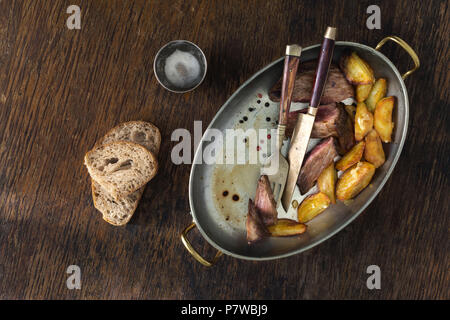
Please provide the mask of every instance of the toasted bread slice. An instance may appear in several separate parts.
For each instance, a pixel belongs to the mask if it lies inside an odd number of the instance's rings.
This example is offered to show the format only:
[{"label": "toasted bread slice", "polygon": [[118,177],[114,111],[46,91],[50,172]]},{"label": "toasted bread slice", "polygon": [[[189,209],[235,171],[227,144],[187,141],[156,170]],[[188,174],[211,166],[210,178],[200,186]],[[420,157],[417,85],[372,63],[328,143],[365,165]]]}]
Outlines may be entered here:
[{"label": "toasted bread slice", "polygon": [[116,141],[108,144],[99,146],[88,152],[85,156],[84,162],[92,178],[108,192],[114,199],[118,200],[132,193],[142,187],[155,176],[158,166],[157,160],[153,153],[137,143],[124,141]]},{"label": "toasted bread slice", "polygon": [[[101,212],[104,220],[113,225],[120,226],[127,224],[133,215],[144,192],[145,186],[127,196],[121,201],[117,201],[104,189],[96,182],[92,180],[92,194],[95,208]],[[102,138],[96,143],[96,147],[106,143],[118,140],[135,142],[142,145],[152,152],[156,156],[159,151],[161,140],[161,136],[158,128],[150,123],[142,121],[131,121],[120,124],[112,129]]]},{"label": "toasted bread slice", "polygon": [[101,212],[104,220],[109,223],[116,226],[121,226],[127,224],[133,215],[143,194],[145,187],[141,188],[119,200],[114,199],[111,195],[96,182],[93,179],[92,184],[92,195],[94,203],[94,207]]},{"label": "toasted bread slice", "polygon": [[[109,193],[93,180],[92,183],[92,195],[95,208],[101,212],[105,221],[116,226],[123,226],[129,222],[135,211],[145,189],[145,186],[132,193],[124,198],[124,202],[116,201]],[[113,142],[116,137],[118,140],[135,142],[142,145],[152,152],[156,156],[159,151],[161,140],[161,136],[158,128],[150,123],[142,121],[130,121],[118,125],[112,129],[102,138],[96,144],[97,147],[104,143]],[[145,140],[141,139],[145,134]]]},{"label": "toasted bread slice", "polygon": [[102,138],[96,143],[96,146],[104,145],[116,141],[129,141],[134,142],[143,146],[153,153],[154,155],[158,155],[161,142],[161,135],[159,129],[151,123],[143,121],[131,121],[120,124],[112,129]]}]

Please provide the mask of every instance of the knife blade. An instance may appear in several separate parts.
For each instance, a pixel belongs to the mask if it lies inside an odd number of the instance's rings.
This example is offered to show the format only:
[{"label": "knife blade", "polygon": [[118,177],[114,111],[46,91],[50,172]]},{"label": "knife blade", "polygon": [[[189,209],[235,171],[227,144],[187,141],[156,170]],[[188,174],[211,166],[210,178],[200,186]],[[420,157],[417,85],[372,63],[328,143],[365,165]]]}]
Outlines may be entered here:
[{"label": "knife blade", "polygon": [[292,140],[288,155],[289,167],[288,176],[282,198],[282,205],[285,210],[288,211],[292,197],[305,155],[318,107],[326,82],[333,53],[334,45],[336,34],[336,28],[328,27],[325,33],[323,42],[320,50],[320,54],[311,98],[310,105],[306,114],[300,113],[292,136]]}]

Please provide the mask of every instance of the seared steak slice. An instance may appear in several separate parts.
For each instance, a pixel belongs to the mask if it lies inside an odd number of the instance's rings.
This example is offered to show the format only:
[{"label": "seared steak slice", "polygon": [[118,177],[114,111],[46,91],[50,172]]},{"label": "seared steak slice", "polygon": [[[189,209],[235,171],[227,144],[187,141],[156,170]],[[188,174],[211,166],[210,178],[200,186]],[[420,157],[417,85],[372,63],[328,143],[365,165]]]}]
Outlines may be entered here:
[{"label": "seared steak slice", "polygon": [[266,175],[262,175],[259,179],[254,202],[257,210],[263,222],[266,226],[275,224],[277,221],[277,215],[276,204],[270,184],[268,177]]},{"label": "seared steak slice", "polygon": [[[341,103],[331,103],[333,104],[319,106],[315,119],[314,125],[311,134],[311,138],[326,138],[332,136],[338,138],[339,143],[338,150],[344,153],[351,149],[355,142],[351,120]],[[299,113],[307,113],[307,108],[301,110],[289,113],[286,134],[287,136],[291,136],[297,121]]]},{"label": "seared steak slice", "polygon": [[338,127],[338,138],[337,136],[338,142],[338,152],[340,155],[344,155],[346,153],[355,145],[356,141],[355,141],[353,125],[351,118],[347,114],[347,119],[343,125]]},{"label": "seared steak slice", "polygon": [[[311,134],[311,138],[325,138],[331,136],[337,136],[338,134],[336,127],[339,125],[339,122],[345,122],[346,120],[345,116],[346,114],[345,110],[343,110],[345,114],[343,117],[341,110],[336,106],[336,103],[325,105],[320,105],[318,108],[313,128]],[[308,107],[303,109],[299,110],[289,113],[287,126],[286,131],[286,136],[291,136],[296,124],[298,117],[298,113],[307,113]]]},{"label": "seared steak slice", "polygon": [[270,234],[266,227],[262,221],[252,200],[249,198],[248,213],[246,222],[247,236],[247,240],[249,244],[250,244],[270,235]]},{"label": "seared steak slice", "polygon": [[344,123],[345,123],[348,116],[346,112],[343,108],[339,108],[336,103],[332,103],[334,104],[325,105],[320,108],[317,112],[312,133],[312,137],[317,138],[326,138],[332,136],[339,137],[339,127]]},{"label": "seared steak slice", "polygon": [[337,152],[334,143],[334,137],[329,137],[318,144],[307,156],[303,164],[297,181],[301,194],[305,194],[307,192],[311,189],[323,170],[331,164],[336,156],[337,156]]},{"label": "seared steak slice", "polygon": [[[354,96],[354,90],[351,84],[346,79],[344,75],[336,64],[331,64],[325,88],[320,102],[323,104],[327,104],[341,101]],[[299,64],[299,71],[297,72],[292,99],[293,102],[309,102],[311,99],[313,85],[317,64],[317,60]],[[269,97],[272,101],[279,102],[281,97],[281,91],[282,79],[280,79],[271,89],[269,93]]]}]

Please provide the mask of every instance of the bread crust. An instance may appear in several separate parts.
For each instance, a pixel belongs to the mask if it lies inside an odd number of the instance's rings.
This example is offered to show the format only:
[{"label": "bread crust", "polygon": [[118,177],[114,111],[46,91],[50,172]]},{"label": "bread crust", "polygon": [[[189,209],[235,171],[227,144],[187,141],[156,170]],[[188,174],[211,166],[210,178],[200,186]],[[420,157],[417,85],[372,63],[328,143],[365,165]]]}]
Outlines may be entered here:
[{"label": "bread crust", "polygon": [[[157,127],[153,124],[152,123],[141,120],[135,120],[133,121],[129,121],[121,123],[118,125],[109,130],[103,137],[98,140],[94,146],[94,148],[95,148],[104,144],[102,143],[109,137],[115,135],[116,132],[120,132],[124,127],[136,125],[149,126],[156,132],[155,139],[156,143],[154,149],[149,151],[153,152],[156,156],[157,154],[158,156],[161,143],[161,134],[159,128]],[[123,141],[121,140],[115,140],[118,141]],[[134,141],[129,141],[132,142],[136,142]]]},{"label": "bread crust", "polygon": [[91,185],[91,189],[94,206],[102,215],[103,220],[115,226],[124,226],[130,221],[136,210],[144,192],[145,186],[140,189],[139,195],[136,201],[132,202],[134,203],[133,209],[128,213],[128,217],[120,223],[116,223],[115,221],[110,219],[105,211],[105,208],[100,206],[97,201],[97,200],[99,196],[96,196],[96,188],[94,182],[92,182]]}]

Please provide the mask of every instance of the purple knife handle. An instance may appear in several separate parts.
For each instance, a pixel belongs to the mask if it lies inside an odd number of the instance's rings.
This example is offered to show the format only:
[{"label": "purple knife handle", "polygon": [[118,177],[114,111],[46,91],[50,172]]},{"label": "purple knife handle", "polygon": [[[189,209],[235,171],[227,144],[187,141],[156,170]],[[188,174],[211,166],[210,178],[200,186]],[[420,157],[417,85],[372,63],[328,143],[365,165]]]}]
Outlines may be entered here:
[{"label": "purple knife handle", "polygon": [[299,63],[299,59],[301,52],[301,47],[296,45],[289,45],[286,50],[286,54],[284,64],[283,79],[282,84],[280,105],[279,116],[279,125],[287,125],[287,120],[294,88],[295,80]]},{"label": "purple knife handle", "polygon": [[335,42],[336,28],[328,27],[320,50],[320,55],[313,87],[312,95],[310,103],[310,107],[315,108],[319,106],[327,78],[330,65],[332,59],[334,46]]}]

